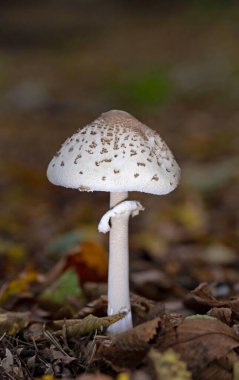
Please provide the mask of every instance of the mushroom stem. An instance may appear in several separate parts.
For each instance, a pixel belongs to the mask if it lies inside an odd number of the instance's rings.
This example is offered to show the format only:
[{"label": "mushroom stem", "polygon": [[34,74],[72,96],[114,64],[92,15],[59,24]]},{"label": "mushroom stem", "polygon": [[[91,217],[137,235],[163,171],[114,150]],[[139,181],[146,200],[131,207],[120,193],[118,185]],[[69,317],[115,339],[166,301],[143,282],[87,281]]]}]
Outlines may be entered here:
[{"label": "mushroom stem", "polygon": [[[129,292],[129,261],[128,238],[128,222],[130,213],[127,213],[111,218],[110,240],[109,245],[109,260],[108,283],[108,316],[121,312],[126,312],[127,314],[124,318],[115,323],[108,328],[108,333],[114,335],[132,328],[132,321]],[[128,198],[128,192],[122,192],[120,193],[110,193],[110,206],[111,208]]]},{"label": "mushroom stem", "polygon": [[110,208],[113,208],[115,206],[128,198],[128,192],[111,192],[110,195]]}]

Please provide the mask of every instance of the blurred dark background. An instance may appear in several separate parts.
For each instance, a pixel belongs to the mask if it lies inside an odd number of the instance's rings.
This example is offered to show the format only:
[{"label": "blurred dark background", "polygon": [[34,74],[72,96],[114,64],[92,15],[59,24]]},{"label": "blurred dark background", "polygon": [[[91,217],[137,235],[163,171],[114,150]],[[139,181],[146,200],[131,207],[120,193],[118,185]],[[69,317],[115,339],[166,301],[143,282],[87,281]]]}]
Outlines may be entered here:
[{"label": "blurred dark background", "polygon": [[[159,131],[173,152],[182,169],[182,183],[174,193],[161,197],[145,194],[131,194],[131,199],[140,199],[146,208],[145,213],[131,221],[131,249],[137,270],[137,257],[146,257],[157,262],[171,258],[171,266],[166,267],[169,274],[178,273],[173,263],[183,259],[189,267],[199,258],[214,264],[214,269],[194,270],[195,281],[227,279],[227,270],[215,272],[215,266],[233,261],[238,266],[239,215],[238,206],[238,179],[239,69],[239,5],[237,1],[118,1],[100,0],[16,1],[0,2],[0,188],[1,192],[0,213],[0,237],[1,273],[3,277],[38,262],[42,269],[49,269],[44,261],[52,241],[62,234],[72,237],[72,231],[77,231],[88,239],[98,239],[97,222],[108,206],[108,193],[84,193],[55,187],[48,183],[45,174],[48,163],[62,142],[79,128],[109,109],[122,109],[128,111],[152,128]],[[186,281],[182,274],[180,282]]]}]

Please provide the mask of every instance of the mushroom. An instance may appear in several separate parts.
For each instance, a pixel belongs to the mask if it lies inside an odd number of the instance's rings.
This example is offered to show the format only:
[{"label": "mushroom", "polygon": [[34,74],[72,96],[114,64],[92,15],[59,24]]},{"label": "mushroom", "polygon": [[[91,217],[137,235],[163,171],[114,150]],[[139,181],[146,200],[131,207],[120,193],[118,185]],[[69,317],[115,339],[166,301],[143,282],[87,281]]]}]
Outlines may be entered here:
[{"label": "mushroom", "polygon": [[108,316],[121,312],[125,312],[126,316],[109,327],[108,333],[115,334],[128,330],[132,327],[132,321],[129,292],[128,245],[128,224],[129,216],[137,215],[143,208],[139,202],[133,201],[127,201],[129,191],[137,191],[160,195],[169,193],[175,189],[180,179],[180,169],[168,147],[157,132],[151,129],[126,112],[118,110],[112,110],[103,114],[93,122],[78,130],[72,137],[67,139],[49,164],[47,174],[49,181],[56,185],[77,189],[81,191],[110,191],[110,209],[102,218],[99,224],[99,231],[104,233],[110,231],[108,289]]}]

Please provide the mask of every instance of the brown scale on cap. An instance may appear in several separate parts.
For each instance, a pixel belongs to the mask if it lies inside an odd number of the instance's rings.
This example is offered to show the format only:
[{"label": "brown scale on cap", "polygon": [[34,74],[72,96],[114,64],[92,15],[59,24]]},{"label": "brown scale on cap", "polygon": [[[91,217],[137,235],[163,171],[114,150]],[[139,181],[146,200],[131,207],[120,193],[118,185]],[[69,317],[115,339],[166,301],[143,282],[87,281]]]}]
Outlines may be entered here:
[{"label": "brown scale on cap", "polygon": [[91,188],[86,186],[81,186],[77,189],[82,192],[83,191],[85,191],[90,192],[91,190]]},{"label": "brown scale on cap", "polygon": [[156,175],[154,175],[151,180],[153,180],[158,181],[159,179],[160,178]]},{"label": "brown scale on cap", "polygon": [[78,154],[75,159],[74,162],[74,164],[77,164],[78,160],[81,159],[82,155],[81,157],[81,154]]},{"label": "brown scale on cap", "polygon": [[[56,156],[49,165],[48,172],[48,177],[53,183],[68,187],[77,188],[90,188],[91,190],[112,191],[118,192],[125,191],[141,191],[156,194],[164,194],[173,190],[176,186],[179,180],[180,174],[180,170],[169,149],[158,133],[154,131],[142,123],[126,112],[122,111],[110,111],[103,114],[97,119],[80,130],[64,143],[58,153],[60,157]],[[72,145],[66,149],[68,144]],[[60,165],[64,161],[64,166]],[[74,154],[77,150],[78,154]]]},{"label": "brown scale on cap", "polygon": [[104,154],[109,152],[108,151],[106,148],[102,148],[102,151],[101,149],[100,154]]}]

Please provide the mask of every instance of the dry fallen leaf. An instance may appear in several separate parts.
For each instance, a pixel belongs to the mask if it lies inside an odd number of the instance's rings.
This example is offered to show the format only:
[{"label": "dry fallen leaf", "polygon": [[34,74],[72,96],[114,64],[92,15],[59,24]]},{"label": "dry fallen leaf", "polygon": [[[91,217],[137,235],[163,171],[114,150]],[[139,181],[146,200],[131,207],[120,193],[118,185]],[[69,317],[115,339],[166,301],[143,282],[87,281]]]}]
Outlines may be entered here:
[{"label": "dry fallen leaf", "polygon": [[136,294],[131,294],[130,297],[134,319],[137,323],[138,322],[142,323],[148,320],[151,320],[157,317],[162,317],[165,313],[165,305],[161,302],[157,302],[138,295]]},{"label": "dry fallen leaf", "polygon": [[235,367],[235,364],[238,362],[239,358],[238,354],[234,351],[230,351],[225,357],[220,359],[221,360],[216,360],[209,364],[210,365],[198,373],[195,377],[196,380],[210,380],[214,379],[221,380],[232,380],[232,373]]},{"label": "dry fallen leaf", "polygon": [[78,315],[79,318],[82,318],[90,314],[98,314],[96,313],[104,314],[105,316],[107,309],[107,296],[105,295],[101,295],[100,297],[86,304],[83,308],[79,310]]},{"label": "dry fallen leaf", "polygon": [[6,372],[8,373],[12,372],[14,363],[14,358],[12,353],[7,347],[5,351],[5,356],[1,361],[1,365]]},{"label": "dry fallen leaf", "polygon": [[180,353],[181,357],[187,364],[189,369],[193,374],[194,376],[198,375],[211,363],[216,360],[222,360],[232,350],[239,347],[239,338],[232,328],[217,319],[207,316],[195,316],[184,319],[176,328],[169,324],[166,328],[166,333],[159,338],[155,346],[158,349],[162,352],[169,348],[173,348],[176,352]]},{"label": "dry fallen leaf", "polygon": [[93,315],[89,315],[83,319],[79,319],[63,320],[55,321],[51,324],[51,328],[56,331],[54,331],[54,336],[62,336],[62,330],[65,329],[67,337],[74,337],[84,335],[96,330],[101,331],[105,328],[109,327],[112,324],[116,322],[125,316],[124,312],[112,316],[102,317],[100,318]]},{"label": "dry fallen leaf", "polygon": [[135,368],[142,360],[146,355],[150,348],[154,340],[162,330],[162,323],[160,318],[154,318],[156,319],[141,324],[130,330],[115,336],[114,337],[110,337],[99,344],[97,352],[95,357],[102,359],[110,365],[114,369],[118,371],[122,371]]},{"label": "dry fallen leaf", "polygon": [[7,348],[4,349],[5,353],[5,356],[1,359],[0,360],[0,371],[1,379],[22,379],[23,377],[23,373],[21,365],[19,358],[15,356],[13,351]]},{"label": "dry fallen leaf", "polygon": [[229,325],[231,324],[232,312],[230,308],[219,307],[215,307],[211,309],[207,312],[207,315],[214,317]]},{"label": "dry fallen leaf", "polygon": [[239,318],[239,297],[237,297],[225,300],[218,300],[213,296],[209,287],[207,283],[201,283],[199,286],[188,294],[185,300],[185,305],[191,309],[197,312],[203,313],[207,311],[212,308],[227,308],[231,309],[233,318]]},{"label": "dry fallen leaf", "polygon": [[0,311],[0,334],[8,333],[6,334],[11,335],[12,335],[18,332],[29,324],[30,320],[30,313],[28,312],[11,312],[5,311],[7,312]]}]

